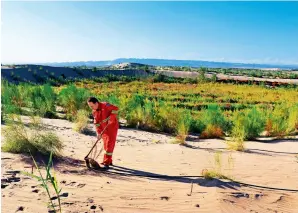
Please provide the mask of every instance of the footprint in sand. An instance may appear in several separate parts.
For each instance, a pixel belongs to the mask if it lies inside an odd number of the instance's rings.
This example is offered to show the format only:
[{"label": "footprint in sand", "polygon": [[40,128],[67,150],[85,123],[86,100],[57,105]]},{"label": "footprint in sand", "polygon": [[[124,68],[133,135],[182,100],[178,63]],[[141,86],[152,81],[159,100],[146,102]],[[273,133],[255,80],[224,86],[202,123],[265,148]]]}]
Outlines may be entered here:
[{"label": "footprint in sand", "polygon": [[[10,171],[9,173],[9,171],[5,174],[8,175],[12,175],[9,177],[5,178],[1,178],[1,189],[3,189],[10,185],[12,183],[19,182],[22,180],[18,177],[15,177],[16,175],[19,171]],[[14,188],[15,184],[10,187],[13,188]]]},{"label": "footprint in sand", "polygon": [[66,181],[64,180],[59,183],[64,184],[67,186],[74,186],[78,188],[82,188],[87,184],[77,184],[77,182],[73,181],[67,184],[66,185]]},{"label": "footprint in sand", "polygon": [[258,199],[259,199],[264,195],[262,194],[255,194],[255,198]]},{"label": "footprint in sand", "polygon": [[15,211],[17,212],[22,211],[24,211],[24,207],[22,206],[18,207],[19,208]]},{"label": "footprint in sand", "polygon": [[[62,197],[68,197],[69,193],[65,192],[67,193],[63,193],[59,196]],[[51,200],[55,200],[59,198],[56,196],[55,196],[51,198]]]},{"label": "footprint in sand", "polygon": [[79,184],[78,183],[77,188],[82,188],[87,184]]},{"label": "footprint in sand", "polygon": [[166,196],[159,197],[161,198],[159,199],[164,200],[168,201],[170,197]]},{"label": "footprint in sand", "polygon": [[231,194],[233,195],[230,195],[236,198],[244,197],[249,198],[249,194],[245,193],[237,192],[232,192]]},{"label": "footprint in sand", "polygon": [[7,184],[1,184],[1,189],[3,189],[7,187],[9,185]]},{"label": "footprint in sand", "polygon": [[[97,208],[95,207],[97,206],[93,205],[89,208],[92,209],[93,209],[93,210]],[[102,211],[103,211],[103,207],[100,205],[97,207]]]},{"label": "footprint in sand", "polygon": [[73,182],[68,183],[70,184],[64,184],[67,186],[73,186],[77,183],[73,181]]}]

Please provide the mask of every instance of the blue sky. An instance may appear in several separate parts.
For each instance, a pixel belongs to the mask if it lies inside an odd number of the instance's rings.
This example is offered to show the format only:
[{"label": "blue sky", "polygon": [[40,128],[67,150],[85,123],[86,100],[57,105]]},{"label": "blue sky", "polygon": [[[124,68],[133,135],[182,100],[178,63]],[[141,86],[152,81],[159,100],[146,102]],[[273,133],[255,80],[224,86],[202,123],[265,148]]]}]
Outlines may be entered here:
[{"label": "blue sky", "polygon": [[108,60],[119,58],[152,58],[202,60],[256,63],[291,64],[298,64],[298,2],[2,2],[1,15],[2,24],[1,28],[1,47],[2,63],[64,62],[69,61]]}]

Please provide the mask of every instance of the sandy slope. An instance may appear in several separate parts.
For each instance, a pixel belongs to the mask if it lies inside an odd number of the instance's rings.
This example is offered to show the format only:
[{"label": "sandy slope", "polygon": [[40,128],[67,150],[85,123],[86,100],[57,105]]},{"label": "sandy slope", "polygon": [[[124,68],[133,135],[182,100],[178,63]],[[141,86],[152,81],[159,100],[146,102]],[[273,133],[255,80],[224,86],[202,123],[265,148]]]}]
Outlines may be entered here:
[{"label": "sandy slope", "polygon": [[[114,166],[109,172],[100,172],[88,171],[83,165],[61,162],[56,164],[57,175],[63,189],[61,193],[69,193],[63,199],[63,212],[192,212],[294,212],[298,212],[298,193],[241,187],[237,184],[218,180],[206,181],[201,178],[156,178],[125,176],[122,174],[167,175],[199,175],[204,168],[212,168],[215,151],[222,151],[222,170],[225,174],[233,176],[237,180],[249,183],[267,186],[298,189],[298,160],[295,156],[298,151],[298,141],[288,141],[268,143],[250,142],[246,144],[249,152],[245,153],[225,151],[225,144],[220,140],[201,140],[187,141],[188,147],[170,143],[172,137],[166,135],[156,134],[130,129],[120,129],[118,140],[114,154]],[[2,181],[3,186],[2,190],[2,212],[17,212],[19,207],[24,207],[23,212],[48,212],[45,203],[48,199],[43,189],[33,180],[17,173],[12,180],[19,181],[9,183]],[[72,130],[72,124],[64,120],[57,120],[43,119],[45,126],[55,131],[65,143],[64,156],[76,159],[83,159],[95,138],[91,135],[78,134]],[[2,153],[1,175],[2,179],[14,177],[12,172],[21,170],[30,171],[30,160],[26,157],[14,154]],[[228,163],[229,156],[233,158],[232,162]],[[192,195],[190,191],[193,181],[193,188]]]},{"label": "sandy slope", "polygon": [[[252,77],[237,75],[230,75],[224,74],[218,73],[220,74],[216,74],[217,80],[228,80],[243,81],[247,81],[266,82],[271,82],[287,84],[298,84],[298,79],[276,79],[264,78]],[[158,73],[173,77],[188,78],[196,78],[200,75],[199,74],[198,72],[178,71],[155,71],[153,72]],[[212,76],[212,74],[206,74],[205,76],[209,78],[213,77]]]}]

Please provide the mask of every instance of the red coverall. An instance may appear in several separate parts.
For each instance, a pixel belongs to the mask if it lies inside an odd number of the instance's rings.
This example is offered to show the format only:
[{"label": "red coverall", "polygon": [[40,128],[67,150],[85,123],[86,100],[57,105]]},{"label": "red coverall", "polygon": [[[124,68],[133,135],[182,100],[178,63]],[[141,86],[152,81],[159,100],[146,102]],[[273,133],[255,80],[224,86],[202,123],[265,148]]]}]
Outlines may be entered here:
[{"label": "red coverall", "polygon": [[99,136],[107,124],[108,126],[102,136],[103,141],[104,145],[105,154],[104,155],[103,164],[108,165],[112,164],[112,156],[116,141],[117,134],[119,126],[118,120],[117,119],[118,107],[115,106],[105,102],[99,102],[99,106],[97,110],[93,110],[94,123],[98,134]]}]

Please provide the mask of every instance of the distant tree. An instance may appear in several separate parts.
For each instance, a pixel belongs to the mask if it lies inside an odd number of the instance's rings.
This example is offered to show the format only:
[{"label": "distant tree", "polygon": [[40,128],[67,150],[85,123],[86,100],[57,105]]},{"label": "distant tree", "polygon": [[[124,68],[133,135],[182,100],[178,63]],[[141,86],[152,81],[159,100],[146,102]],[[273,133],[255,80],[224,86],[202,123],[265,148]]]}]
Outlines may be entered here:
[{"label": "distant tree", "polygon": [[144,71],[147,72],[149,71],[149,66],[147,65],[144,66]]},{"label": "distant tree", "polygon": [[182,67],[182,70],[185,71],[191,71],[191,68],[189,67]]},{"label": "distant tree", "polygon": [[95,67],[93,67],[92,70],[93,72],[97,72],[97,68]]},{"label": "distant tree", "polygon": [[205,75],[205,71],[201,69],[199,72],[198,81],[198,82],[202,83],[207,82],[207,79]]},{"label": "distant tree", "polygon": [[216,82],[217,81],[217,77],[216,74],[213,74],[211,78],[212,83],[213,82]]},{"label": "distant tree", "polygon": [[66,76],[63,74],[61,74],[61,77],[64,79],[66,79]]},{"label": "distant tree", "polygon": [[208,70],[209,69],[205,67],[201,67],[200,66],[199,71],[207,72]]}]

